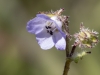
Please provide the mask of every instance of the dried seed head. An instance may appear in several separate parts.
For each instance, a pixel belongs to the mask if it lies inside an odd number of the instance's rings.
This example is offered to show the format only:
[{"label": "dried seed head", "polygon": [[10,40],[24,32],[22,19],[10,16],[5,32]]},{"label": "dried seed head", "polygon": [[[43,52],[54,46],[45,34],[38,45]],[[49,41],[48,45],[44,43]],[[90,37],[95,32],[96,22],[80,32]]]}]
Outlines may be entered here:
[{"label": "dried seed head", "polygon": [[79,47],[83,48],[86,47],[84,48],[88,47],[86,48],[91,48],[95,46],[98,42],[98,38],[97,34],[100,34],[97,32],[92,30],[92,31],[89,29],[84,27],[83,24],[84,23],[81,23],[80,28],[80,32],[75,34],[74,35],[74,36],[76,40],[75,41],[79,43]]}]

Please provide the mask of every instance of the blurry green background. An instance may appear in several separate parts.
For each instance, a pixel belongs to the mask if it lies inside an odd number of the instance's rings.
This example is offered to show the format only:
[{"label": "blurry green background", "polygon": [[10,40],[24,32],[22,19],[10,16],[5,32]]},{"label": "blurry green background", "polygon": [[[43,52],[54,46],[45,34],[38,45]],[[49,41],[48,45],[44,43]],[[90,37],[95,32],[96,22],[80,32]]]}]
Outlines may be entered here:
[{"label": "blurry green background", "polygon": [[[55,11],[61,8],[65,8],[65,10],[63,14],[70,16],[69,20],[70,22],[69,26],[71,35],[72,34],[75,34],[74,33],[79,31],[79,26],[81,22],[85,22],[84,23],[85,26],[100,32],[100,0],[0,0],[0,75],[62,75],[65,61],[65,51],[60,51],[53,48],[50,50],[45,51],[40,49],[40,48],[35,39],[35,36],[27,32],[26,27],[27,22],[31,19],[36,15],[38,11],[50,11],[51,9]],[[89,50],[92,50],[92,54],[85,56],[83,60],[79,61],[79,63],[77,64],[73,62],[70,67],[69,74],[70,75],[100,75],[100,44],[99,44],[94,48]]]}]

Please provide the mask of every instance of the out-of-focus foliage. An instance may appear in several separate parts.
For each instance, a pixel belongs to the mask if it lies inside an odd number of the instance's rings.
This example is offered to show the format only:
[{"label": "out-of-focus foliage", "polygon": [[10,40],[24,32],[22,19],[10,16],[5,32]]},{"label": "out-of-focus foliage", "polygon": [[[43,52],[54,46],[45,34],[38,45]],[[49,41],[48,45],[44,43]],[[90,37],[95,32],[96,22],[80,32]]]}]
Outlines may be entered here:
[{"label": "out-of-focus foliage", "polygon": [[[80,22],[84,22],[85,27],[88,27],[97,31],[100,32],[100,0],[0,0],[0,75],[44,75],[62,75],[64,65],[65,61],[65,51],[59,51],[54,48],[50,50],[45,51],[40,49],[40,48],[35,39],[35,36],[31,34],[28,33],[26,29],[26,23],[35,16],[38,11],[44,11],[57,10],[60,8],[65,8],[65,10],[63,14],[71,16],[70,17],[70,23],[69,27],[70,29],[70,33],[73,34],[78,30],[79,32],[79,26]],[[80,60],[78,64],[76,64],[73,62],[70,67],[69,75],[100,75],[100,52],[100,48],[99,44],[94,48],[89,50],[92,50],[92,54],[88,55],[81,61]]]}]

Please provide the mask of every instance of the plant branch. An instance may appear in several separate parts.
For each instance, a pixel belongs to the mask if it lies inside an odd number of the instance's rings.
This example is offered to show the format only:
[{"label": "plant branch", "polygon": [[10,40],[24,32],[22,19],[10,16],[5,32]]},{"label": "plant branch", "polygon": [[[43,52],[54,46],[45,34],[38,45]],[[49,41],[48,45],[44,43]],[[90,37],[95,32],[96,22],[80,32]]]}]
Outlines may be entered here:
[{"label": "plant branch", "polygon": [[64,24],[68,26],[65,26],[67,32],[65,33],[67,33],[66,42],[66,60],[64,68],[63,75],[68,75],[69,67],[72,60],[69,58],[69,40],[70,36],[69,31],[68,21],[68,17],[66,17],[66,24]]},{"label": "plant branch", "polygon": [[71,56],[73,55],[78,44],[76,41],[72,47],[72,49],[69,55],[69,57],[73,57]]},{"label": "plant branch", "polygon": [[65,63],[64,72],[63,70],[63,75],[68,75],[69,68],[71,61],[70,59],[67,59]]}]

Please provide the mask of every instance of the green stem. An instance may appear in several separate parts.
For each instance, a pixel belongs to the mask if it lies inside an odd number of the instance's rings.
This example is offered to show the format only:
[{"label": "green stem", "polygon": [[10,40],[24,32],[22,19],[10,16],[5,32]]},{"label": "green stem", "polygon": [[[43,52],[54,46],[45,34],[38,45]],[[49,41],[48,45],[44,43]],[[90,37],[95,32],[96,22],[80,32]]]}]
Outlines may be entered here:
[{"label": "green stem", "polygon": [[[67,36],[66,39],[66,60],[64,68],[63,75],[68,75],[68,71],[69,71],[70,64],[72,61],[69,57],[70,54],[69,49],[69,36]],[[69,35],[69,27],[67,30],[67,31]]]},{"label": "green stem", "polygon": [[66,57],[69,57],[69,39],[70,38],[66,37],[66,50],[65,48],[66,52]]},{"label": "green stem", "polygon": [[64,72],[63,70],[63,75],[68,75],[68,73],[71,61],[70,59],[67,59],[65,63]]},{"label": "green stem", "polygon": [[63,75],[68,75],[68,71],[69,71],[70,64],[72,61],[69,57],[68,59],[69,55],[69,38],[67,36],[66,41],[66,45],[67,43],[66,48],[66,59],[67,57],[64,68]]},{"label": "green stem", "polygon": [[[67,33],[66,40],[66,60],[64,68],[63,75],[68,75],[69,68],[72,61],[69,56],[70,55],[69,46],[69,38],[71,38],[70,34],[69,33],[69,28],[68,23],[69,25],[68,19],[68,15],[66,18],[66,24],[65,25],[67,25],[66,33]],[[66,26],[65,26],[65,27],[66,27]]]}]

